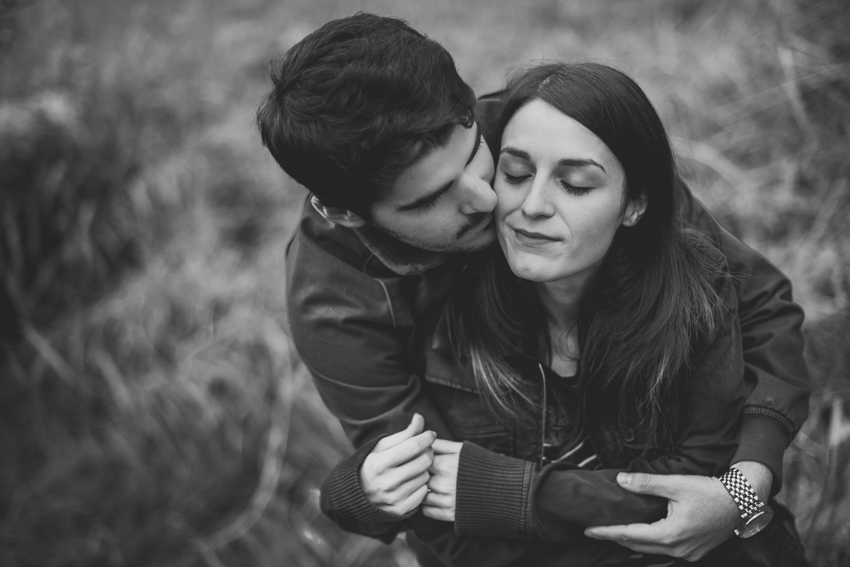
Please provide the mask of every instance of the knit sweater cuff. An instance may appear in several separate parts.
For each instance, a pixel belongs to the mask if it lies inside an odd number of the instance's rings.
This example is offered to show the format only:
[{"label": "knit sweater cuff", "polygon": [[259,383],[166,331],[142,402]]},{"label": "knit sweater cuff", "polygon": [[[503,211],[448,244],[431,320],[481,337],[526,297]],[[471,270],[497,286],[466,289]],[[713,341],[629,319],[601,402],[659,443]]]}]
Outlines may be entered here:
[{"label": "knit sweater cuff", "polygon": [[399,515],[384,511],[368,501],[360,484],[360,470],[364,460],[383,436],[380,436],[365,444],[352,455],[342,460],[333,470],[322,487],[321,502],[321,509],[344,530],[376,538],[386,543],[392,542],[400,529],[402,522],[413,515],[416,509],[404,515]]},{"label": "knit sweater cuff", "polygon": [[533,474],[533,463],[496,453],[469,442],[464,442],[460,455],[457,482],[455,518],[455,533],[461,536],[476,536],[505,537],[515,539],[530,539],[530,507],[529,503]]},{"label": "knit sweater cuff", "polygon": [[771,472],[773,476],[771,491],[771,496],[775,495],[780,489],[782,484],[782,469],[783,455],[790,441],[785,427],[775,419],[762,415],[745,413],[739,434],[739,447],[732,461],[733,464],[742,461],[754,461],[765,465]]}]

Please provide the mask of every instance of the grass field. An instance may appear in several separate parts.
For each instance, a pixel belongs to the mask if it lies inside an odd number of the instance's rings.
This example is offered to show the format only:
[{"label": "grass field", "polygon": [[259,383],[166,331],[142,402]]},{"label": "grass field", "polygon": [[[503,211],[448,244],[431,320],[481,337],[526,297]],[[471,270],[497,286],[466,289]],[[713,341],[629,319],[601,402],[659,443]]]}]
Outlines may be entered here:
[{"label": "grass field", "polygon": [[806,315],[807,356],[814,385],[810,419],[786,454],[784,500],[794,509],[813,566],[850,565],[850,227],[850,5],[844,0],[526,0],[415,1],[269,0],[6,0],[0,3],[0,475],[0,564],[6,566],[259,566],[414,565],[401,541],[389,546],[338,531],[317,509],[318,486],[349,445],[319,400],[287,337],[283,253],[305,194],[276,168],[253,130],[253,113],[266,88],[267,63],[327,20],[363,9],[402,17],[449,48],[467,81],[481,94],[502,86],[506,71],[535,59],[593,60],[613,64],[633,75],[654,101],[676,145],[683,174],[722,223],[789,274]]}]

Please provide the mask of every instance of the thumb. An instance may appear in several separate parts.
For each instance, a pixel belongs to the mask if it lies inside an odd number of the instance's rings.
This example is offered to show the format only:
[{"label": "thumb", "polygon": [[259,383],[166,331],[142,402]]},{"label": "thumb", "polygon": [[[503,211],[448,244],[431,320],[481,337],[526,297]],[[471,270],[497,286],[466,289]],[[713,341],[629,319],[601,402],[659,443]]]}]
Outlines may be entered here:
[{"label": "thumb", "polygon": [[388,449],[421,433],[424,428],[424,419],[420,414],[416,413],[412,418],[408,426],[403,430],[382,439],[375,445],[373,452],[379,452]]},{"label": "thumb", "polygon": [[679,481],[678,475],[659,475],[633,472],[633,473],[622,472],[617,475],[617,482],[624,489],[635,494],[650,495],[671,499],[678,495]]}]

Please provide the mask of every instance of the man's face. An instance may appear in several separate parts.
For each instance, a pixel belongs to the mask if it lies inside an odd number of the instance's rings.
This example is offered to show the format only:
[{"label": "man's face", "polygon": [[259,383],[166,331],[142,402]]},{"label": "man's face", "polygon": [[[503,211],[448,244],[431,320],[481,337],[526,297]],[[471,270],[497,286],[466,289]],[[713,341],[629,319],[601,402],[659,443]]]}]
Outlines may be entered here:
[{"label": "man's face", "polygon": [[436,148],[416,162],[399,176],[388,195],[374,204],[371,209],[371,224],[401,241],[422,249],[443,252],[470,252],[480,250],[490,245],[496,239],[491,214],[496,204],[496,196],[491,187],[495,165],[477,124],[470,128],[456,126],[447,145]]}]

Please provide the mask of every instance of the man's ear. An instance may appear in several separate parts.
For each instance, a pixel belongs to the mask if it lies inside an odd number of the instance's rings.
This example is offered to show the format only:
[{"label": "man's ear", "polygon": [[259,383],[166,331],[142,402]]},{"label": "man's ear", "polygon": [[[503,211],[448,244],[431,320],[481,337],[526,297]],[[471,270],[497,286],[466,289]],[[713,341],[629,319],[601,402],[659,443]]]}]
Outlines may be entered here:
[{"label": "man's ear", "polygon": [[332,207],[324,205],[316,196],[311,196],[311,203],[315,210],[327,220],[334,223],[345,227],[355,229],[361,227],[367,223],[363,218],[347,209],[340,207]]},{"label": "man's ear", "polygon": [[647,195],[645,191],[641,191],[639,195],[628,203],[622,221],[623,226],[631,227],[636,225],[646,210],[648,199]]}]

